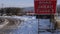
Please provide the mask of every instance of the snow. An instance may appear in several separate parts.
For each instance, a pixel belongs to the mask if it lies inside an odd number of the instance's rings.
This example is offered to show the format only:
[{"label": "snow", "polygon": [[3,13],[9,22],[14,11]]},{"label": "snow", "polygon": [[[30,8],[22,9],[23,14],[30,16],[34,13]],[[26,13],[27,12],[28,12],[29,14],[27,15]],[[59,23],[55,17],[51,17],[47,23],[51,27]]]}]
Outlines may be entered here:
[{"label": "snow", "polygon": [[[38,19],[36,19],[36,16],[22,16],[18,17],[20,16],[15,16],[15,18],[20,19],[26,20],[23,22],[22,23],[20,26],[22,27],[15,29],[11,30],[13,29],[9,30],[3,30],[5,31],[0,30],[1,32],[0,33],[5,32],[3,33],[10,34],[38,34]],[[41,29],[49,29],[50,21],[49,19],[39,19],[39,24]],[[41,30],[45,32],[40,32],[40,34],[53,34],[50,32],[45,31],[47,30]],[[53,24],[51,22],[52,26],[50,26],[51,29],[53,26]],[[53,33],[56,34],[57,34],[57,32]],[[59,31],[58,34],[60,33]]]},{"label": "snow", "polygon": [[[41,29],[47,29],[51,28],[51,30],[53,25],[50,24],[54,24],[50,22],[50,19],[39,19],[39,24]],[[49,26],[50,26],[50,27],[49,28]]]},{"label": "snow", "polygon": [[[15,29],[11,30],[13,29],[7,30],[3,30],[5,31],[0,30],[0,33],[4,33],[3,32],[7,34],[13,34],[11,33],[16,34],[37,34],[38,32],[38,25],[36,24],[38,24],[36,19],[35,16],[22,16],[18,17],[20,16],[16,16],[13,18],[22,19],[25,21],[21,23],[23,24],[19,25],[22,27]],[[12,15],[12,17],[13,17],[13,16]]]}]

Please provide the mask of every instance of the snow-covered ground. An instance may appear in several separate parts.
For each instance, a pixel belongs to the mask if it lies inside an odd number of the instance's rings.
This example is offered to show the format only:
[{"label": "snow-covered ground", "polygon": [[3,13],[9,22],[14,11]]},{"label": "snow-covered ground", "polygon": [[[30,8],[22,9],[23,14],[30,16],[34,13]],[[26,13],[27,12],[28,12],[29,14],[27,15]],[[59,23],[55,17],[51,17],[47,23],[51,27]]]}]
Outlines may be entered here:
[{"label": "snow-covered ground", "polygon": [[[20,27],[16,29],[4,30],[5,31],[0,30],[1,31],[0,34],[38,34],[38,18],[37,20],[35,16],[19,16],[21,17],[15,16],[15,18],[19,18],[23,20],[25,20],[25,21],[21,23]],[[49,25],[51,29],[53,25],[51,22],[52,26],[50,26],[50,20],[48,19],[39,19],[39,24],[41,29],[49,29]],[[42,30],[45,32],[40,32],[40,34],[52,34],[52,33],[45,30]],[[57,31],[56,32],[53,34],[57,34]],[[3,32],[5,33],[2,33]],[[58,33],[59,34],[59,31]]]},{"label": "snow-covered ground", "polygon": [[4,32],[4,34],[33,34],[37,34],[38,32],[38,24],[36,19],[35,16],[22,16],[18,17],[20,16],[16,16],[13,18],[21,19],[25,21],[21,23],[20,28],[7,30],[2,30],[4,31],[0,30],[0,34],[3,34],[2,32]]}]

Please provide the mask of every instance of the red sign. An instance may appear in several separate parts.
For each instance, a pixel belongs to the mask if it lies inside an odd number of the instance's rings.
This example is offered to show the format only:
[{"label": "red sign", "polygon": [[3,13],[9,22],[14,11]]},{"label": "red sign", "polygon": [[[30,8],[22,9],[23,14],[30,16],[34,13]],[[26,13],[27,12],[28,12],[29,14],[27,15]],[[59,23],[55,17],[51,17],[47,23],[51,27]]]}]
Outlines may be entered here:
[{"label": "red sign", "polygon": [[35,14],[40,14],[38,15],[43,14],[55,14],[56,12],[56,6],[57,0],[36,0],[34,1],[35,5]]}]

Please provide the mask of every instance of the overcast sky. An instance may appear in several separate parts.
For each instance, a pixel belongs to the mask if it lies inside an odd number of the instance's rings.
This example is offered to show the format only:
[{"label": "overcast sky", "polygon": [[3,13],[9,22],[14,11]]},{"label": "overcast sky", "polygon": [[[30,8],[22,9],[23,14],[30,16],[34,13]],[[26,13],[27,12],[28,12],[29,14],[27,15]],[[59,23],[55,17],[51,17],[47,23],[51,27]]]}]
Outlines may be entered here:
[{"label": "overcast sky", "polygon": [[57,0],[57,4],[60,5],[60,0]]},{"label": "overcast sky", "polygon": [[[1,8],[3,4],[3,7],[29,7],[34,6],[34,0],[0,0],[0,6]],[[57,3],[58,6],[60,4],[60,0],[58,0]]]}]

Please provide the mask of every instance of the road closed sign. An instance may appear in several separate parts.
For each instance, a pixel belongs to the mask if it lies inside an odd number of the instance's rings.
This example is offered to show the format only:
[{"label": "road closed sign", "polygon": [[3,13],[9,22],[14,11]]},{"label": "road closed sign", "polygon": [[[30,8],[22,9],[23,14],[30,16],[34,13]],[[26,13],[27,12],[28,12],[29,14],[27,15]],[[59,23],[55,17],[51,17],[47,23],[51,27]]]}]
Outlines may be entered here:
[{"label": "road closed sign", "polygon": [[41,15],[50,14],[55,14],[56,12],[56,8],[57,0],[34,0],[34,4],[35,10],[35,14],[39,15],[43,14]]}]

